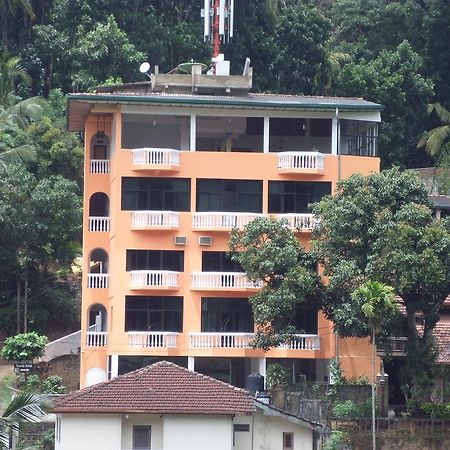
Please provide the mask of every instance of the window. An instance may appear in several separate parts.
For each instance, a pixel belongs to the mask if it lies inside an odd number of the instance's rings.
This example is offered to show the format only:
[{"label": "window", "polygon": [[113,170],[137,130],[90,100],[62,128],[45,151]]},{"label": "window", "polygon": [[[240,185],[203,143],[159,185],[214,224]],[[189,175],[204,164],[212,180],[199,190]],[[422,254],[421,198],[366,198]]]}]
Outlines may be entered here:
[{"label": "window", "polygon": [[202,332],[237,332],[252,333],[254,330],[252,310],[247,298],[202,298]]},{"label": "window", "polygon": [[291,321],[291,325],[295,327],[296,331],[301,334],[318,334],[318,307],[310,306],[310,307],[304,305],[299,308]]},{"label": "window", "polygon": [[234,424],[234,432],[249,432],[250,428],[250,425],[248,424]]},{"label": "window", "polygon": [[283,450],[293,450],[294,448],[294,433],[290,432],[283,432]]},{"label": "window", "polygon": [[270,134],[273,136],[306,136],[306,120],[298,118],[270,118]]},{"label": "window", "polygon": [[126,271],[141,270],[161,270],[183,272],[184,270],[184,251],[157,250],[127,250],[126,255]]},{"label": "window", "polygon": [[136,177],[122,177],[122,210],[142,210],[165,211],[190,211],[190,179],[178,178],[156,178],[148,177],[144,178]]},{"label": "window", "polygon": [[182,332],[183,308],[183,297],[171,296],[164,297],[150,296],[126,296],[125,323],[125,331],[159,331]]},{"label": "window", "polygon": [[310,209],[308,205],[319,201],[323,196],[331,194],[331,183],[327,182],[311,182],[289,181],[269,181],[269,205],[268,209],[269,213],[309,213]]},{"label": "window", "polygon": [[197,212],[245,212],[262,213],[262,181],[258,180],[236,180],[214,179],[197,179]]},{"label": "window", "polygon": [[133,445],[132,450],[151,450],[151,426],[133,425]]},{"label": "window", "polygon": [[241,265],[237,262],[231,260],[228,256],[226,252],[203,251],[202,254],[202,272],[238,272],[243,273],[244,271]]},{"label": "window", "polygon": [[332,133],[332,121],[329,119],[311,119],[310,124],[310,136],[315,137],[331,137]]}]

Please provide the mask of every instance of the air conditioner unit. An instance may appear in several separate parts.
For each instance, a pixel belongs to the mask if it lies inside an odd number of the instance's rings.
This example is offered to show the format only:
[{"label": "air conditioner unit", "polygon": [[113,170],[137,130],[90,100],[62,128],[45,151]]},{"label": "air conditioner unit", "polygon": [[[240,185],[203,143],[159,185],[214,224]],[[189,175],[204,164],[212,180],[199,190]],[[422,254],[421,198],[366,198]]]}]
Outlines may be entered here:
[{"label": "air conditioner unit", "polygon": [[199,239],[199,245],[202,246],[210,246],[212,243],[212,237],[208,236],[200,236]]},{"label": "air conditioner unit", "polygon": [[188,244],[187,243],[187,237],[185,236],[175,236],[174,240],[174,244],[176,245],[180,245],[180,246]]}]

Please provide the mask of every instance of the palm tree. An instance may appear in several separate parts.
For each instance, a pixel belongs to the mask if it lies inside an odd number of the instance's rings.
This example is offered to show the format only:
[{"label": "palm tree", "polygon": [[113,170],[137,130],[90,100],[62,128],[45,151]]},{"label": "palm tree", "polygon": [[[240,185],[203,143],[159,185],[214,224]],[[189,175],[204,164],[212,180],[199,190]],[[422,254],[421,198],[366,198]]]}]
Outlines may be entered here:
[{"label": "palm tree", "polygon": [[375,370],[376,348],[375,338],[382,330],[383,325],[387,319],[398,312],[398,306],[395,301],[394,289],[392,287],[380,282],[368,280],[353,292],[352,296],[355,300],[359,299],[364,301],[361,308],[365,316],[368,320],[371,331],[372,351],[372,421],[373,443],[373,450],[376,450],[375,417]]},{"label": "palm tree", "polygon": [[424,133],[417,144],[417,148],[424,147],[430,155],[439,159],[442,155],[445,143],[450,137],[450,112],[439,103],[429,104],[427,110],[430,115],[434,111],[441,121],[442,125]]},{"label": "palm tree", "polygon": [[11,56],[7,51],[3,51],[0,55],[0,107],[6,107],[14,103],[15,83],[20,80],[27,84],[31,84],[31,78],[22,66],[20,57],[16,56]]},{"label": "palm tree", "polygon": [[15,396],[8,405],[0,418],[0,450],[6,450],[11,448],[12,435],[18,431],[21,423],[33,423],[40,422],[45,415],[47,406],[44,403],[41,396],[24,392],[21,392]]}]

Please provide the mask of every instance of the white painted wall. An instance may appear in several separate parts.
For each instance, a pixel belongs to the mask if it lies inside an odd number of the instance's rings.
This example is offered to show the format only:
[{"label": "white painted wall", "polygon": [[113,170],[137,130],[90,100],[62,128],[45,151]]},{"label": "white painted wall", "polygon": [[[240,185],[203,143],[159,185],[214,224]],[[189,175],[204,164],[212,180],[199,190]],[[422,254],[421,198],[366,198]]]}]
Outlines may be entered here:
[{"label": "white painted wall", "polygon": [[163,420],[161,415],[151,415],[139,414],[131,415],[131,414],[127,417],[122,415],[122,425],[121,448],[123,450],[128,450],[132,449],[132,440],[133,426],[138,425],[151,426],[151,450],[163,450]]},{"label": "white painted wall", "polygon": [[254,416],[238,416],[234,418],[234,423],[239,424],[249,424],[249,432],[234,432],[235,445],[234,450],[283,450],[283,432],[294,432],[294,450],[313,450],[313,434],[311,430],[301,425],[290,422],[283,418],[271,416],[264,416],[260,411]]},{"label": "white painted wall", "polygon": [[117,414],[61,414],[61,430],[59,438],[55,443],[55,450],[121,450],[120,442],[121,430],[121,415]]},{"label": "white painted wall", "polygon": [[233,425],[231,416],[194,416],[186,415],[184,416],[164,416],[164,441],[163,450],[232,450],[232,441]]}]

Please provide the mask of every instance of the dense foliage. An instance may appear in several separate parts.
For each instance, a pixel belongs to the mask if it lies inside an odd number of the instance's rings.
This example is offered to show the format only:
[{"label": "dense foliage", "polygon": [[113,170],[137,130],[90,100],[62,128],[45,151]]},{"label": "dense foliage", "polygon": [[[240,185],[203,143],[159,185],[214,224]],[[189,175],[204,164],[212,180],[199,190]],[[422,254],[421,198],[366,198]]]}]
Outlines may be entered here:
[{"label": "dense foliage", "polygon": [[44,354],[45,346],[47,343],[47,337],[33,332],[15,335],[6,339],[0,355],[8,361],[30,360],[41,356]]}]

